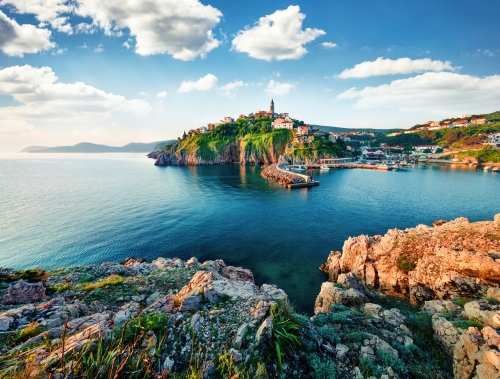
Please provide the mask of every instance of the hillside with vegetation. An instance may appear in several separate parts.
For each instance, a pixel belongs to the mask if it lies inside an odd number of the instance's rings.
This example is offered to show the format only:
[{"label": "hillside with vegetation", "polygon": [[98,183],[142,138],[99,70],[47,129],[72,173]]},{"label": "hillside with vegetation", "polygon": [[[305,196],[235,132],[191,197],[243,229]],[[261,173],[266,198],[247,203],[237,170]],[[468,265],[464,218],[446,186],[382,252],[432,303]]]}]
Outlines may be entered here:
[{"label": "hillside with vegetation", "polygon": [[157,157],[157,165],[187,165],[224,164],[236,162],[243,164],[262,164],[277,163],[281,156],[286,160],[292,160],[292,156],[303,161],[308,161],[323,157],[337,157],[342,156],[345,149],[343,142],[335,143],[322,138],[310,143],[293,144],[293,140],[296,130],[278,129],[273,131],[271,125],[273,119],[264,117],[250,121],[246,119],[239,119],[232,123],[218,125],[213,131],[206,133],[184,133],[173,146],[168,144]]},{"label": "hillside with vegetation", "polygon": [[[371,145],[378,146],[382,143],[392,146],[403,146],[407,151],[411,151],[414,146],[429,145],[438,145],[444,149],[457,150],[462,150],[460,157],[469,157],[478,159],[483,162],[500,162],[500,153],[482,144],[488,140],[487,135],[491,133],[500,133],[500,111],[485,115],[481,115],[487,117],[488,123],[481,125],[473,125],[465,127],[441,129],[437,130],[422,130],[412,133],[405,133],[390,137],[386,135],[377,137]],[[423,125],[416,125],[408,130],[415,130]],[[449,118],[452,122],[457,119]],[[471,118],[478,117],[472,114]]]}]

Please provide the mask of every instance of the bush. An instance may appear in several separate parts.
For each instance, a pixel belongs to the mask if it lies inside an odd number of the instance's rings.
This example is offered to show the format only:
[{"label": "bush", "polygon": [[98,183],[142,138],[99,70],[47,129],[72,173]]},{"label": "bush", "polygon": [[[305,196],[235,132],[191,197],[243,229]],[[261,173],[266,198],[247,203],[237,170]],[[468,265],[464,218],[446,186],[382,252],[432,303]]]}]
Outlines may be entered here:
[{"label": "bush", "polygon": [[311,377],[314,379],[337,379],[337,373],[336,368],[334,363],[331,359],[327,358],[321,358],[316,354],[311,354],[309,357],[309,364],[311,368]]},{"label": "bush", "polygon": [[384,367],[390,367],[399,374],[405,377],[407,373],[407,369],[401,360],[396,357],[388,352],[384,350],[381,349],[377,351],[377,356],[378,358],[382,363]]},{"label": "bush", "polygon": [[451,321],[451,324],[462,329],[468,330],[467,329],[470,327],[474,327],[479,329],[480,331],[483,327],[483,324],[481,323],[477,320],[472,319],[470,320],[459,320]]},{"label": "bush", "polygon": [[359,363],[359,368],[363,377],[368,378],[374,376],[377,378],[384,374],[382,368],[376,365],[371,358],[366,357],[362,357]]},{"label": "bush", "polygon": [[278,303],[270,309],[270,314],[273,322],[272,341],[280,371],[282,370],[282,364],[285,358],[294,353],[295,348],[301,344],[301,340],[299,339],[300,331],[300,327],[292,318],[294,312],[289,302],[285,301],[278,301]]},{"label": "bush", "polygon": [[320,327],[318,330],[318,334],[323,338],[330,342],[332,344],[336,344],[340,342],[340,339],[335,328],[331,327],[325,325],[325,326]]}]

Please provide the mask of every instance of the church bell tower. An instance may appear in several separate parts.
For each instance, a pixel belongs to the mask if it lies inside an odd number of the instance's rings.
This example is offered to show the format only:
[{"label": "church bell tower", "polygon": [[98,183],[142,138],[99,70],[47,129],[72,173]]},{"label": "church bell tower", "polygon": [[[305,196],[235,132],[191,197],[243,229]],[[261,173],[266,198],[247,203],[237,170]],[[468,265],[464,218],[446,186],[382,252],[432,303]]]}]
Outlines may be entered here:
[{"label": "church bell tower", "polygon": [[274,115],[275,111],[274,102],[272,98],[270,105],[270,112],[272,116]]}]

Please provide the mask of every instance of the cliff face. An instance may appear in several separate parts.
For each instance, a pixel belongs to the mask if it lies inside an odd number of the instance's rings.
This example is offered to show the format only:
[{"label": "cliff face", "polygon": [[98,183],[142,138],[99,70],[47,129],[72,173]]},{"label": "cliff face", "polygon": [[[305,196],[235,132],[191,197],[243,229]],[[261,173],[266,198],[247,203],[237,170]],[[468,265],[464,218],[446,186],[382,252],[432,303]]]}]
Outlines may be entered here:
[{"label": "cliff face", "polygon": [[329,274],[332,280],[336,280],[340,273],[352,273],[372,288],[408,298],[414,303],[422,303],[427,300],[438,299],[452,299],[458,297],[475,297],[483,295],[489,286],[498,287],[500,283],[500,213],[493,222],[483,222],[471,223],[465,218],[459,218],[450,222],[437,222],[434,227],[420,225],[414,228],[404,230],[392,229],[383,236],[361,236],[350,238],[344,243],[343,252],[332,252],[322,269]]},{"label": "cliff face", "polygon": [[200,165],[227,164],[237,162],[244,165],[266,164],[277,163],[280,156],[283,155],[287,144],[291,138],[291,133],[269,133],[262,135],[250,135],[239,139],[231,138],[224,140],[216,140],[208,142],[204,140],[187,140],[173,146],[168,152],[157,154],[155,165],[161,166],[178,165]]}]

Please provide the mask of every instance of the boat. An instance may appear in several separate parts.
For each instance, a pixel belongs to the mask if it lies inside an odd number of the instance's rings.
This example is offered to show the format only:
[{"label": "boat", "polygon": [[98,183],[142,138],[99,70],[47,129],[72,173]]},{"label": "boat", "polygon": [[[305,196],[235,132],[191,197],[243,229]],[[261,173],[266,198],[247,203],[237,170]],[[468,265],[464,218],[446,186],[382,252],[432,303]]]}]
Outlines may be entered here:
[{"label": "boat", "polygon": [[474,166],[474,163],[469,163],[469,166],[472,167]]},{"label": "boat", "polygon": [[306,169],[306,167],[299,165],[294,165],[296,166],[291,166],[291,170],[296,171],[305,171]]},{"label": "boat", "polygon": [[496,172],[494,173],[499,172],[500,172],[500,167],[494,167],[492,170],[492,172]]},{"label": "boat", "polygon": [[489,166],[485,166],[484,169],[484,171],[489,171],[491,167]]},{"label": "boat", "polygon": [[389,166],[385,164],[381,164],[377,166],[378,170],[389,170]]},{"label": "boat", "polygon": [[331,168],[327,167],[329,166],[324,165],[320,166],[320,170],[325,171],[327,171]]}]

